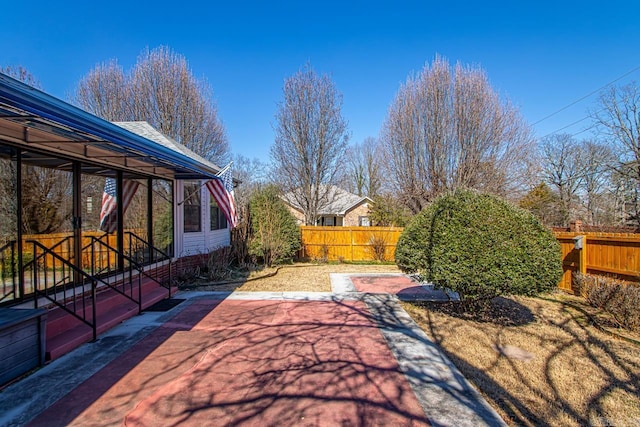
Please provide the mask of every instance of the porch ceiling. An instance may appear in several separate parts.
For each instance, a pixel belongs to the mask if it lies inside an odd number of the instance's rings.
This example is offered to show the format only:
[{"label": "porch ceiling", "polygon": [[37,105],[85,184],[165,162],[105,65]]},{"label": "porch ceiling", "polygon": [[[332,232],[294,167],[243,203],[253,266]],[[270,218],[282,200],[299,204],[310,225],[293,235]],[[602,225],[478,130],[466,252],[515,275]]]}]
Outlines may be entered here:
[{"label": "porch ceiling", "polygon": [[105,168],[95,167],[95,173],[106,172],[113,168],[125,170],[145,175],[176,179],[212,179],[218,171],[206,164],[120,127],[0,73],[0,142],[4,141],[41,154],[30,156],[28,162],[35,164],[60,167],[58,155],[78,159],[105,166]]}]

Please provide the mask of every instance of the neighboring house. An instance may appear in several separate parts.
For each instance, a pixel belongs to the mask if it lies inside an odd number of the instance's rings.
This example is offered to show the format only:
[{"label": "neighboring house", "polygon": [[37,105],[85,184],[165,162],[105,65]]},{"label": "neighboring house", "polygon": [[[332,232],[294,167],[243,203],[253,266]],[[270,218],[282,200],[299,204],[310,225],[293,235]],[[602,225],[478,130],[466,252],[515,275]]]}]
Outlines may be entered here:
[{"label": "neighboring house", "polygon": [[[370,207],[374,201],[368,197],[363,197],[349,192],[336,186],[332,185],[327,188],[325,200],[321,203],[315,225],[320,226],[370,226]],[[304,224],[304,213],[302,208],[296,201],[295,193],[291,192],[282,196],[283,202],[284,200],[292,213],[296,218],[299,224]]]}]

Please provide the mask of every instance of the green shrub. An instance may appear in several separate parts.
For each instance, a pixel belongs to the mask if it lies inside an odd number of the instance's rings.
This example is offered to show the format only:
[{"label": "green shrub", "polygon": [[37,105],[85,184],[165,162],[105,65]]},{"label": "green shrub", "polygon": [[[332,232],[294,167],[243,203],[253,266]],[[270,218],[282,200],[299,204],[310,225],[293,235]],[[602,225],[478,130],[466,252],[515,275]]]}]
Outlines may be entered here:
[{"label": "green shrub", "polygon": [[560,245],[550,231],[546,228],[530,213],[494,196],[467,190],[458,190],[453,193],[442,196],[416,216],[403,232],[397,244],[395,259],[400,269],[407,273],[417,273],[440,289],[449,289],[458,293],[461,300],[471,304],[503,295],[535,295],[552,289],[557,286],[562,274]]},{"label": "green shrub", "polygon": [[591,306],[602,309],[611,316],[618,325],[632,331],[636,331],[640,330],[640,309],[640,288],[636,285],[613,278],[587,274],[589,275],[578,275],[577,282],[581,294]]},{"label": "green shrub", "polygon": [[[0,254],[0,277],[4,279],[5,278],[10,278],[14,274],[18,274],[19,269],[18,262],[18,254],[14,252],[14,256],[12,257],[10,250],[6,250],[3,254]],[[23,265],[27,264],[33,260],[33,254],[29,252],[23,252],[22,259]]]},{"label": "green shrub", "polygon": [[249,254],[258,258],[267,266],[288,261],[292,259],[301,246],[300,230],[293,215],[279,197],[277,187],[269,186],[255,191],[250,201],[250,212],[252,232],[249,242]]}]

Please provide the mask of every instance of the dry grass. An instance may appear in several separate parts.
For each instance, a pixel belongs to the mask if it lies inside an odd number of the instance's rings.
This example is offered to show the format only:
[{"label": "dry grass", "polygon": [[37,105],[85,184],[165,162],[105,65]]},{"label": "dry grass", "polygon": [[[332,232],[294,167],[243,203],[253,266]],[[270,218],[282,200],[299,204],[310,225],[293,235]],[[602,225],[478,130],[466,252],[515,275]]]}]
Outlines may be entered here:
[{"label": "dry grass", "polygon": [[[330,273],[399,273],[398,268],[394,265],[376,264],[368,265],[346,264],[319,264],[297,263],[292,265],[284,266],[277,269],[268,269],[252,272],[247,281],[215,284],[202,284],[196,287],[200,290],[233,291],[245,291],[286,292],[290,291],[313,292],[331,292]],[[188,287],[193,289],[193,285]],[[276,274],[269,277],[272,273]]]},{"label": "dry grass", "polygon": [[444,351],[468,379],[475,384],[488,401],[510,425],[542,425],[559,426],[600,425],[633,426],[640,425],[640,346],[611,336],[593,326],[588,317],[570,305],[581,304],[579,300],[559,295],[550,295],[546,299],[530,298],[497,299],[490,312],[479,318],[471,318],[459,315],[442,305],[404,303],[404,308]]}]

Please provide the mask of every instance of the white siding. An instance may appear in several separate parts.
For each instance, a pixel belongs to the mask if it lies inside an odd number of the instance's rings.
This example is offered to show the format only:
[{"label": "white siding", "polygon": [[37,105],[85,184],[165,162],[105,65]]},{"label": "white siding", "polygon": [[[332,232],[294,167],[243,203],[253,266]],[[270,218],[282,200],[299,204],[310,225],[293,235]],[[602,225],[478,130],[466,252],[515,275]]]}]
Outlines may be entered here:
[{"label": "white siding", "polygon": [[226,229],[210,231],[210,196],[209,192],[204,185],[205,180],[201,182],[201,201],[202,205],[201,214],[201,232],[194,232],[184,233],[184,213],[183,206],[184,190],[183,181],[176,181],[176,196],[177,200],[175,216],[176,220],[175,229],[176,233],[175,238],[176,258],[192,255],[208,253],[217,248],[230,245],[230,229]]}]

